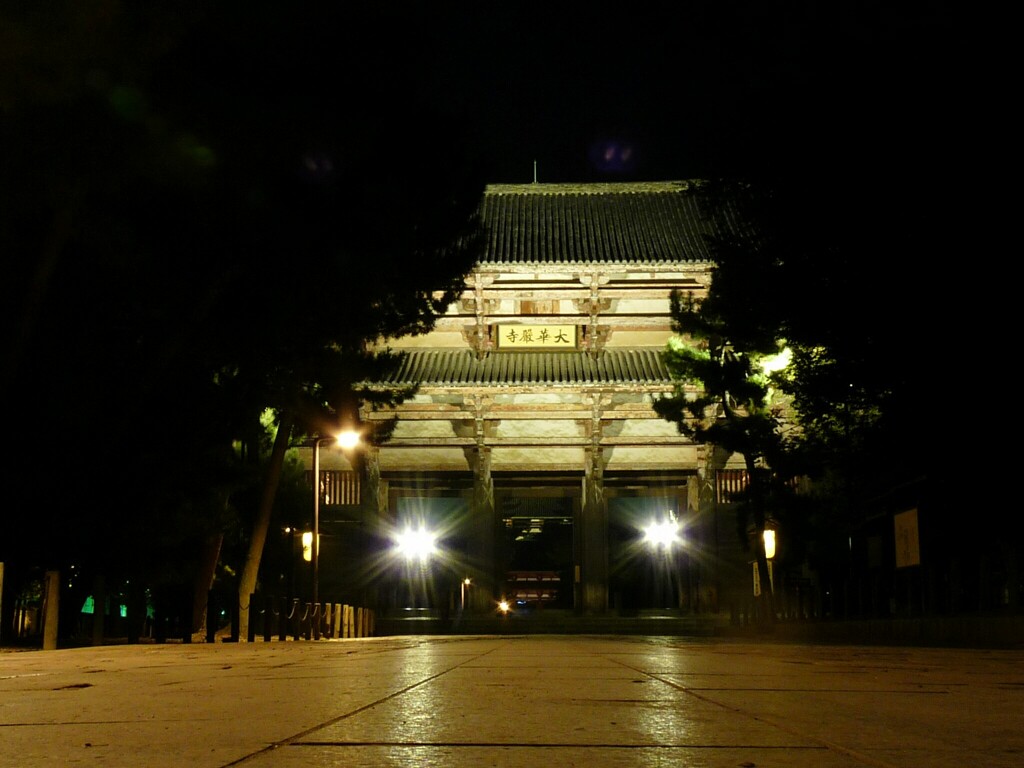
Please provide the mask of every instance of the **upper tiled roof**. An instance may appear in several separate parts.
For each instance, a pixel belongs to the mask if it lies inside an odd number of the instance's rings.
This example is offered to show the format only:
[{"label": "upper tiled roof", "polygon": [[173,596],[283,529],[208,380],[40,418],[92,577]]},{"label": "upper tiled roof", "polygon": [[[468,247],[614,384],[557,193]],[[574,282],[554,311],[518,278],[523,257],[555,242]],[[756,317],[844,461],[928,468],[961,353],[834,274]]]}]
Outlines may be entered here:
[{"label": "upper tiled roof", "polygon": [[703,235],[721,232],[720,227],[730,227],[734,219],[729,210],[721,211],[722,220],[715,224],[703,215],[700,206],[702,184],[698,181],[568,184],[488,185],[481,206],[482,219],[488,234],[488,247],[481,263],[647,263],[709,261],[711,256]]},{"label": "upper tiled roof", "polygon": [[659,385],[671,386],[672,380],[662,361],[660,349],[643,350],[606,350],[597,359],[584,352],[494,352],[480,360],[471,350],[422,350],[410,351],[400,369],[383,384],[390,386],[407,386],[412,385],[443,386],[577,385],[586,384]]}]

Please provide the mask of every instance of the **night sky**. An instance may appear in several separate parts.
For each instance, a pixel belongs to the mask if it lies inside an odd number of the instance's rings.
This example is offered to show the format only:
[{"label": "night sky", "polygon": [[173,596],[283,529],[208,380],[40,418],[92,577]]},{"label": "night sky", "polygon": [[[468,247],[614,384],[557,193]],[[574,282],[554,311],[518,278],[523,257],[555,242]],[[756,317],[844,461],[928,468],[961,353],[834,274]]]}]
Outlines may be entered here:
[{"label": "night sky", "polygon": [[[208,18],[163,65],[166,87],[188,107],[215,110],[233,102],[257,104],[255,135],[272,141],[269,126],[258,123],[278,111],[308,129],[313,164],[344,167],[346,157],[374,144],[376,151],[433,153],[452,137],[487,182],[530,182],[535,160],[539,182],[638,180],[807,173],[836,177],[848,174],[925,175],[948,171],[948,156],[960,129],[957,104],[964,85],[951,16],[927,3],[815,3],[641,2],[612,5],[576,2],[378,3],[302,3],[239,16],[228,11]],[[238,110],[239,128],[247,130],[242,107]],[[360,123],[373,135],[359,137]]]},{"label": "night sky", "polygon": [[451,12],[449,4],[434,4],[418,13],[396,14],[391,34],[369,35],[370,57],[390,47],[407,66],[420,95],[466,127],[492,182],[531,182],[536,159],[539,181],[555,182],[777,175],[781,173],[846,174],[932,174],[938,157],[955,145],[956,117],[949,108],[958,98],[960,65],[950,53],[953,21],[927,4],[912,9],[900,4],[843,3],[838,10],[827,4],[791,3],[644,2],[617,4],[527,3],[480,3]]}]

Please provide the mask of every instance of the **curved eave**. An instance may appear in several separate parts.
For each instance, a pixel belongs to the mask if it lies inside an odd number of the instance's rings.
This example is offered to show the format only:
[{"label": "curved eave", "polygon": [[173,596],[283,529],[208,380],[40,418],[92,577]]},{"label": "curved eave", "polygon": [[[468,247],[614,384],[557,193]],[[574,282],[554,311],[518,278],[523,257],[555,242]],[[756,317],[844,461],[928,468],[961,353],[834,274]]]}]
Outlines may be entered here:
[{"label": "curved eave", "polygon": [[480,359],[470,350],[424,350],[409,352],[399,369],[391,376],[379,382],[366,382],[364,386],[377,389],[414,386],[425,388],[559,388],[598,387],[638,390],[663,391],[672,387],[674,383],[657,350],[607,350],[596,358],[585,352],[494,352]]}]

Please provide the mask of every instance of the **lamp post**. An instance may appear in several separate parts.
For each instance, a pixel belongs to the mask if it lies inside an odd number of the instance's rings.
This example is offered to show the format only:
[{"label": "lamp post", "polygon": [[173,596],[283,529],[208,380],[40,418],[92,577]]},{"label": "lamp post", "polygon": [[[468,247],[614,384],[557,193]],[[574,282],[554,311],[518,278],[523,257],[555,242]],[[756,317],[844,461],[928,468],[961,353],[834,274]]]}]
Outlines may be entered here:
[{"label": "lamp post", "polygon": [[[658,608],[666,608],[665,602],[670,601],[679,606],[681,598],[681,584],[677,584],[678,577],[675,551],[684,545],[684,541],[680,534],[682,527],[674,512],[669,511],[664,519],[651,521],[644,529],[644,542],[654,555],[652,562],[654,598],[658,603]],[[666,583],[668,587],[668,597],[663,593]],[[673,601],[672,597],[674,592],[678,593]]]},{"label": "lamp post", "polygon": [[319,604],[319,519],[320,485],[319,451],[322,443],[334,441],[341,449],[353,449],[360,443],[360,434],[354,430],[347,430],[335,436],[315,438],[313,445],[313,526],[311,547],[312,573],[312,602],[314,606]]}]

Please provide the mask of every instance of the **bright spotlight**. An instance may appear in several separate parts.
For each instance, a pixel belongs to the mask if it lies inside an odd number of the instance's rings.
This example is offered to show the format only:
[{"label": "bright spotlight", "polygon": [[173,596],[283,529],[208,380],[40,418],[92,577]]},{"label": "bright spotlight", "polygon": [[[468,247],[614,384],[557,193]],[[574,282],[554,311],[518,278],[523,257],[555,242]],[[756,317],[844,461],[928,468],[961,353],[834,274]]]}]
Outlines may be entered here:
[{"label": "bright spotlight", "polygon": [[664,522],[653,522],[644,529],[644,542],[654,548],[659,549],[663,548],[668,549],[674,544],[679,543],[681,540],[678,534],[680,527],[678,523],[674,520],[669,520]]},{"label": "bright spotlight", "polygon": [[361,436],[359,432],[352,430],[346,430],[337,436],[337,444],[343,449],[350,450],[358,446],[361,441]]},{"label": "bright spotlight", "polygon": [[426,561],[436,550],[436,535],[421,527],[415,530],[408,528],[397,536],[397,551],[409,560]]},{"label": "bright spotlight", "polygon": [[498,609],[500,613],[504,614],[508,614],[510,610],[510,603],[506,600],[501,600],[498,604]]}]

